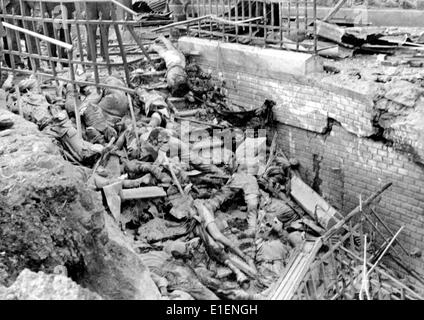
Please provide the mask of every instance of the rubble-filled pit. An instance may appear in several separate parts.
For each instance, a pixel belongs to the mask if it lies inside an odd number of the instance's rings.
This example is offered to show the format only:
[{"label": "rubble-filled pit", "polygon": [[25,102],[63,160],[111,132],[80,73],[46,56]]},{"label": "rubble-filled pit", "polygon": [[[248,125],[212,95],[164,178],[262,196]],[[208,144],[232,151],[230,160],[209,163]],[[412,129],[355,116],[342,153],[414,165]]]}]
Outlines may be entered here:
[{"label": "rubble-filled pit", "polygon": [[[66,87],[58,90],[48,81],[43,82],[42,91],[36,78],[24,79],[4,75],[0,97],[0,172],[1,176],[0,221],[0,297],[27,299],[35,283],[43,283],[39,295],[51,298],[51,289],[60,296],[87,299],[254,299],[281,298],[280,286],[293,261],[302,255],[309,257],[303,272],[314,262],[323,261],[313,283],[315,298],[356,299],[360,290],[360,261],[350,258],[349,267],[335,272],[328,255],[332,245],[323,240],[359,203],[387,182],[394,183],[370,208],[384,214],[384,220],[393,228],[401,218],[407,230],[399,238],[412,251],[422,244],[422,179],[408,178],[422,173],[420,147],[403,142],[405,135],[399,129],[400,145],[408,145],[405,151],[387,142],[397,122],[380,122],[382,114],[391,110],[373,108],[375,102],[370,95],[340,87],[341,79],[321,81],[325,76],[315,73],[319,62],[309,56],[278,51],[273,62],[267,61],[268,52],[222,45],[219,51],[202,51],[202,46],[218,45],[211,41],[206,44],[199,39],[181,38],[178,49],[187,54],[185,68],[188,86],[183,95],[170,93],[168,89],[147,90],[142,86],[148,82],[166,82],[162,75],[154,74],[144,61],[132,73],[136,94],[129,96],[118,90],[105,89],[100,92],[89,86],[79,86],[83,127],[82,138],[76,131],[71,91]],[[420,298],[415,279],[385,268],[385,277],[370,280],[379,283],[370,290],[374,299],[403,298],[390,290],[399,285],[410,298]],[[411,112],[420,112],[421,90],[413,89],[401,102],[391,98],[397,89],[389,87],[379,98],[401,104],[412,99]],[[349,229],[351,251],[361,255],[361,232]],[[102,74],[105,82],[122,83],[122,69],[112,75]],[[226,60],[226,49],[244,52],[239,61]],[[417,116],[392,105],[397,120]],[[349,272],[351,284],[347,293],[338,286]],[[128,96],[135,108],[136,132],[129,112]],[[330,239],[343,246],[348,242],[341,233]],[[416,251],[411,263],[419,268],[424,264]],[[377,257],[380,243],[374,242],[368,252]],[[291,294],[306,299],[306,293],[296,287]],[[52,282],[63,286],[52,289],[46,284]],[[408,219],[394,215],[400,209]],[[66,281],[62,277],[70,278],[83,288]],[[418,123],[413,134],[421,135]],[[297,56],[288,61],[285,55]],[[409,204],[396,206],[399,201]]]}]

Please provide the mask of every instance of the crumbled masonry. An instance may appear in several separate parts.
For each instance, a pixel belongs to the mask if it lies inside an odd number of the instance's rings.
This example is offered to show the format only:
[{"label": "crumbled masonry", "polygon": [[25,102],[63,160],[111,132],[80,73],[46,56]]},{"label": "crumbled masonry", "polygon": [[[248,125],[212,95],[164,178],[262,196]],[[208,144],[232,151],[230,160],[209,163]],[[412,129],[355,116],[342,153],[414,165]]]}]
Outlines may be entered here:
[{"label": "crumbled masonry", "polygon": [[[355,24],[349,18],[339,19],[340,3],[328,9],[324,17],[309,17],[299,10],[296,19],[283,17],[277,3],[254,3],[255,15],[247,9],[248,1],[229,2],[222,12],[202,15],[185,2],[166,4],[162,1],[136,1],[128,8],[128,1],[118,1],[123,7],[116,9],[114,4],[67,4],[68,13],[80,12],[63,32],[54,36],[49,7],[11,0],[0,13],[0,300],[159,300],[424,300],[424,276],[420,270],[423,221],[418,178],[408,180],[408,188],[400,187],[399,177],[424,170],[423,124],[424,116],[424,29],[401,29]],[[387,207],[405,195],[399,222],[387,214]],[[364,152],[373,153],[382,160],[364,166]],[[29,26],[23,18],[28,10],[42,20]],[[391,166],[379,167],[390,158],[397,174],[389,174]],[[91,27],[78,26],[79,19],[94,20]],[[357,186],[353,175],[365,177]],[[412,217],[409,224],[402,223],[403,216]],[[375,184],[363,182],[372,174]],[[380,8],[381,3],[375,1],[371,5]]]}]

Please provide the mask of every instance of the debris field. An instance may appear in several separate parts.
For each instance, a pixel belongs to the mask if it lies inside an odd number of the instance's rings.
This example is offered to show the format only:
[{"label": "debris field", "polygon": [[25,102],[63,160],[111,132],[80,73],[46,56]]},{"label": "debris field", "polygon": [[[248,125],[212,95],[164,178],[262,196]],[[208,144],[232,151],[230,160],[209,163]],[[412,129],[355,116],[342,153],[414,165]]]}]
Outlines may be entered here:
[{"label": "debris field", "polygon": [[[299,169],[302,165],[297,159],[287,157],[278,143],[278,135],[274,129],[273,109],[275,102],[270,99],[249,108],[234,103],[228,98],[225,81],[220,75],[201,69],[196,60],[198,51],[184,55],[178,48],[171,28],[191,21],[173,22],[160,1],[136,2],[132,7],[147,32],[129,28],[122,38],[130,43],[123,52],[121,35],[115,27],[108,38],[108,53],[93,51],[87,34],[87,44],[78,53],[84,56],[95,55],[103,64],[82,64],[74,68],[72,62],[49,60],[42,61],[37,70],[52,68],[59,76],[50,77],[33,71],[35,62],[4,50],[2,67],[13,60],[23,66],[1,71],[0,113],[0,298],[5,299],[168,299],[172,300],[259,299],[422,299],[423,276],[409,269],[398,257],[396,262],[409,271],[410,277],[404,277],[383,263],[393,248],[404,250],[397,237],[403,230],[389,230],[374,208],[394,181],[389,181],[350,212],[339,212],[303,180]],[[342,27],[330,22],[330,18],[316,21],[319,55],[334,59],[362,59],[364,54],[379,54],[382,66],[406,64],[411,68],[422,68],[424,59],[412,49],[424,47],[422,36],[406,36],[386,29]],[[340,81],[342,62],[325,60],[327,74],[318,76],[327,81]],[[307,35],[296,44],[310,48],[312,40]],[[43,54],[50,46],[47,40],[41,40]],[[384,75],[378,75],[380,84],[392,81]],[[382,244],[373,238],[388,233]],[[74,28],[70,31],[73,38],[79,30]],[[142,51],[136,38],[144,41]]]}]

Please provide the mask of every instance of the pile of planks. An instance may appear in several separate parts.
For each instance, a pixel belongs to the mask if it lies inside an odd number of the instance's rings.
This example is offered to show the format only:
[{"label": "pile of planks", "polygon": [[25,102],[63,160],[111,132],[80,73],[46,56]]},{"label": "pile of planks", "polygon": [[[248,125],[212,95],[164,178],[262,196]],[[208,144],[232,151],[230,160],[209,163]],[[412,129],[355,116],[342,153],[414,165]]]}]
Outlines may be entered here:
[{"label": "pile of planks", "polygon": [[288,263],[283,273],[275,285],[270,291],[268,298],[271,300],[291,300],[294,296],[300,284],[304,278],[322,245],[321,237],[313,241],[305,241],[302,247],[294,250]]}]

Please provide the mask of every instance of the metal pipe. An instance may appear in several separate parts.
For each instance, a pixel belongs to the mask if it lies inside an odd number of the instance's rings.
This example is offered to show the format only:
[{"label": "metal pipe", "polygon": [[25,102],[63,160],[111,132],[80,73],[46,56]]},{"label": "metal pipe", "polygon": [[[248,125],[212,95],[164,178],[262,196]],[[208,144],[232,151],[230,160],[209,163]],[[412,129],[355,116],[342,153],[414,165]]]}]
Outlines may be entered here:
[{"label": "metal pipe", "polygon": [[10,24],[6,22],[3,22],[3,26],[9,29],[19,32],[38,38],[41,40],[48,42],[61,47],[67,50],[72,50],[73,46],[64,42],[56,40],[51,38],[32,31],[31,30],[27,30],[14,25]]}]

